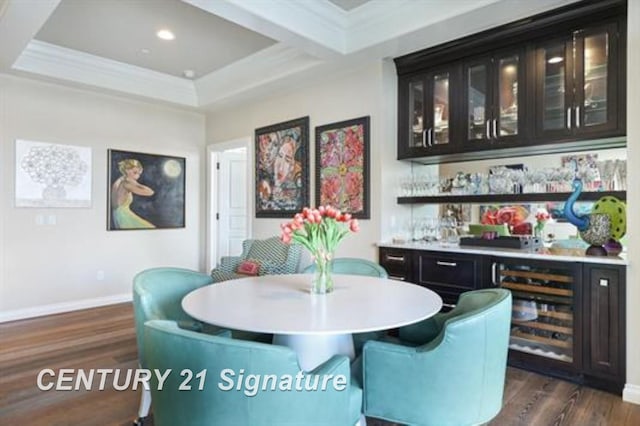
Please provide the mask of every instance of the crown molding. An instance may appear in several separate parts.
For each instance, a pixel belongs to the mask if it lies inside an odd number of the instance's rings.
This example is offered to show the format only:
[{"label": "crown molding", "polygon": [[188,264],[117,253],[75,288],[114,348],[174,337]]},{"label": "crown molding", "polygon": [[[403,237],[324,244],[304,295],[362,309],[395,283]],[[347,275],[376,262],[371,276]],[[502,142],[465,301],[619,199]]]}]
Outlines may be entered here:
[{"label": "crown molding", "polygon": [[453,17],[500,1],[501,0],[481,0],[448,2],[446,8],[439,6],[434,14],[434,1],[395,0],[392,8],[387,1],[373,0],[352,11],[348,16],[349,20],[347,30],[347,41],[346,52],[352,53],[376,44],[397,38]]},{"label": "crown molding", "polygon": [[181,0],[184,2],[283,43],[297,48],[315,56],[326,58],[346,53],[346,29],[348,25],[348,13],[331,3],[314,0],[228,0],[224,1],[216,0]]},{"label": "crown molding", "polygon": [[322,61],[297,49],[279,43],[274,45],[203,77],[195,81],[195,87],[198,94],[198,106],[206,106],[244,92],[248,92],[258,87],[321,64]]},{"label": "crown molding", "polygon": [[14,64],[12,68],[16,70],[23,71],[57,79],[95,86],[102,88],[193,107],[197,107],[197,97],[193,81],[172,76],[162,73],[100,57],[36,40],[32,40]]}]

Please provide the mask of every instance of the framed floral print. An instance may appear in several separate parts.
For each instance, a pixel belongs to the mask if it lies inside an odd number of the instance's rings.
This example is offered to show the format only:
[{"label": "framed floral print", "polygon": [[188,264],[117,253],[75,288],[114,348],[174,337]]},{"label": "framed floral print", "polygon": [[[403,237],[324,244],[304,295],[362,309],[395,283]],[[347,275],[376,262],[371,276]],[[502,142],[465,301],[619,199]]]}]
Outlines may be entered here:
[{"label": "framed floral print", "polygon": [[370,219],[369,162],[369,140],[370,116],[315,127],[316,171],[316,206],[325,205],[331,205],[343,212],[352,214],[354,218]]},{"label": "framed floral print", "polygon": [[260,128],[255,130],[256,180],[255,184],[256,212],[256,218],[288,218],[309,204],[309,153],[308,149],[309,131],[309,117],[300,118]]},{"label": "framed floral print", "polygon": [[132,230],[174,228],[185,228],[185,158],[109,149],[108,154],[108,230]]}]

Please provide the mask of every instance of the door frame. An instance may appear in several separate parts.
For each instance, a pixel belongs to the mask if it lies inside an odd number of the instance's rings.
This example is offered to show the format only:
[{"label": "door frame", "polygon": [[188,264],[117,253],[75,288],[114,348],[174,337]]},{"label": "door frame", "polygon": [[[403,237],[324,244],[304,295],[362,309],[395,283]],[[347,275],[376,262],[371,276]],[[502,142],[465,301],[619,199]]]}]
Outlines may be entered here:
[{"label": "door frame", "polygon": [[[214,216],[218,211],[220,187],[218,176],[216,172],[216,166],[221,152],[228,150],[240,148],[245,148],[247,155],[247,181],[250,186],[253,181],[253,161],[252,138],[249,136],[241,138],[225,141],[218,143],[212,143],[207,146],[207,160],[206,168],[207,174],[206,178],[207,182],[206,189],[206,251],[206,270],[209,271],[216,267],[217,251],[217,244],[214,244],[218,236],[218,223]],[[253,197],[253,188],[247,189],[247,221],[246,226],[248,239],[252,234],[252,219],[254,214]]]}]

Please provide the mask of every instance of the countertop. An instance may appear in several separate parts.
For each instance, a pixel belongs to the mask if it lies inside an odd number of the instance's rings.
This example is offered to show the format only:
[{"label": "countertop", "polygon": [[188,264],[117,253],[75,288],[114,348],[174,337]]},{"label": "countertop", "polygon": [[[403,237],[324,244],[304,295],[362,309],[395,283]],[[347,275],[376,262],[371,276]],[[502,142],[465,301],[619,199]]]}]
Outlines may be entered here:
[{"label": "countertop", "polygon": [[456,244],[435,242],[430,243],[426,242],[411,242],[403,243],[379,242],[378,247],[415,250],[446,252],[456,253],[477,254],[526,259],[553,260],[553,261],[576,262],[620,265],[624,266],[628,264],[626,253],[623,252],[620,256],[610,256],[606,257],[596,256],[585,256],[559,255],[550,253],[548,248],[526,249],[512,249],[488,247],[466,246],[460,246]]}]

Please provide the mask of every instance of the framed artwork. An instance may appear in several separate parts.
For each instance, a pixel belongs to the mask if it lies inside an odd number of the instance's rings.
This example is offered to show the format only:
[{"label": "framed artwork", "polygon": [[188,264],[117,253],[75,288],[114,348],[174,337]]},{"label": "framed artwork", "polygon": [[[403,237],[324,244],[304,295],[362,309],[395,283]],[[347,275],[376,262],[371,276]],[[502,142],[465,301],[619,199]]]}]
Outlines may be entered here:
[{"label": "framed artwork", "polygon": [[15,189],[15,207],[58,208],[86,208],[91,207],[91,169],[92,161],[91,148],[86,147],[39,142],[23,140],[16,140]]},{"label": "framed artwork", "polygon": [[309,116],[260,128],[255,130],[256,179],[255,183],[256,213],[256,218],[288,218],[309,204]]},{"label": "framed artwork", "polygon": [[185,158],[117,150],[108,150],[108,230],[127,230],[181,228],[185,227]]},{"label": "framed artwork", "polygon": [[325,205],[330,205],[361,219],[370,219],[369,162],[369,144],[370,116],[315,127],[316,173],[316,191],[315,196],[316,206]]}]

